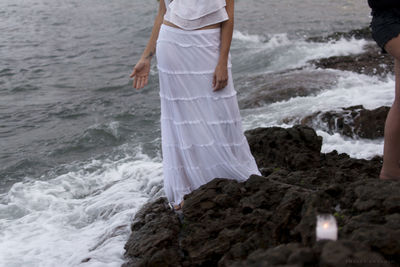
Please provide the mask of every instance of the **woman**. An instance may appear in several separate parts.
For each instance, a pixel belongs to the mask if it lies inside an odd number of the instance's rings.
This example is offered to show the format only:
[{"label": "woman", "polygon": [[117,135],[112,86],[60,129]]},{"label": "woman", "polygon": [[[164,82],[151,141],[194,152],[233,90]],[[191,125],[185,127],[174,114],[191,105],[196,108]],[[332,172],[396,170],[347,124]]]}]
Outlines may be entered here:
[{"label": "woman", "polygon": [[400,36],[400,0],[367,0],[372,10],[372,14],[373,18],[371,23],[372,35],[374,39],[381,48],[384,53],[388,53],[394,57],[395,63],[395,74],[396,78],[395,95],[395,99],[386,120],[384,138],[384,160],[382,169],[380,175],[380,179],[400,179]]},{"label": "woman", "polygon": [[234,0],[174,0],[170,4],[169,0],[160,0],[159,12],[155,20],[151,36],[142,56],[130,76],[135,77],[133,87],[139,89],[147,85],[150,66],[150,62],[156,51],[160,84],[162,152],[163,158],[164,188],[168,199],[176,210],[182,208],[184,195],[217,177],[235,179],[242,182],[252,174],[260,174],[243,133],[238,105],[231,72],[230,51],[234,22]]}]

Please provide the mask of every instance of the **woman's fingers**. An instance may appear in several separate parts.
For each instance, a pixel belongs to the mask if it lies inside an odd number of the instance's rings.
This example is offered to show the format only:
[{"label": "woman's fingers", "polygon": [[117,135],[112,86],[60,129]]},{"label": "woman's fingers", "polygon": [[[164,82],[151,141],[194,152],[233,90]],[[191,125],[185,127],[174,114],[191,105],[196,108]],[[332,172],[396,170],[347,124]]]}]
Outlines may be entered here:
[{"label": "woman's fingers", "polygon": [[148,81],[149,69],[149,62],[143,62],[139,61],[134,68],[130,76],[130,78],[134,78],[133,84],[133,88],[140,89],[147,85]]},{"label": "woman's fingers", "polygon": [[137,89],[141,89],[142,87],[142,82],[143,78],[141,76],[139,77],[138,78]]},{"label": "woman's fingers", "polygon": [[217,91],[222,89],[226,87],[227,85],[227,80],[225,79],[221,79],[223,80],[217,80],[216,85],[214,87],[214,91]]},{"label": "woman's fingers", "polygon": [[140,77],[137,76],[135,79],[136,80],[136,84],[135,88],[138,89],[139,89],[140,81]]},{"label": "woman's fingers", "polygon": [[136,74],[137,70],[136,72],[136,68],[134,68],[130,76],[130,78],[133,78]]},{"label": "woman's fingers", "polygon": [[142,79],[141,88],[142,88],[147,85],[148,77],[149,76],[143,76]]},{"label": "woman's fingers", "polygon": [[145,77],[143,76],[141,77],[140,78],[140,83],[139,87],[140,89],[144,87],[145,79]]},{"label": "woman's fingers", "polygon": [[219,85],[218,81],[216,81],[215,86],[213,88],[214,90],[212,91],[217,91],[219,89]]},{"label": "woman's fingers", "polygon": [[136,76],[133,83],[133,87],[137,89],[141,89],[142,88],[148,84],[148,76]]},{"label": "woman's fingers", "polygon": [[216,75],[214,72],[213,77],[212,86],[214,89],[215,91],[216,87],[216,83],[217,79],[216,80]]}]

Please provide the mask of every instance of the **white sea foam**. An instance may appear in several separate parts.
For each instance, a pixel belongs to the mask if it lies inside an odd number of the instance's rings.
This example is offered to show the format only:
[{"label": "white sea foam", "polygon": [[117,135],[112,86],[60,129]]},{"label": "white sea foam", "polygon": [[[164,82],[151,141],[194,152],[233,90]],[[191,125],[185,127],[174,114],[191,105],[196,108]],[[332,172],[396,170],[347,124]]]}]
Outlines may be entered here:
[{"label": "white sea foam", "polygon": [[349,155],[354,158],[362,158],[369,159],[377,155],[383,155],[383,139],[372,140],[364,139],[354,139],[342,136],[340,134],[336,133],[332,135],[318,129],[317,134],[323,137],[323,146],[321,150],[324,154],[335,150],[341,153],[345,153]]},{"label": "white sea foam", "polygon": [[[310,60],[313,60],[335,56],[344,56],[363,53],[365,45],[369,43],[361,38],[361,40],[351,39],[341,39],[337,41],[331,41],[327,43],[320,43],[308,42],[300,40],[293,41],[289,44],[282,46],[277,46],[277,53],[272,53],[277,56],[273,56],[269,66],[265,71],[278,71],[286,69],[301,67],[307,65]],[[267,46],[266,49],[270,49]]]},{"label": "white sea foam", "polygon": [[232,46],[235,51],[235,55],[241,60],[247,61],[250,65],[258,61],[268,62],[268,64],[263,64],[262,68],[258,68],[257,72],[274,72],[288,69],[301,67],[307,65],[309,61],[334,56],[344,56],[362,53],[366,44],[370,43],[363,39],[358,40],[353,38],[349,39],[343,38],[337,41],[333,40],[325,43],[315,42],[308,42],[305,40],[297,39],[291,40],[286,33],[271,34],[265,37],[258,35],[243,33],[239,31],[235,31],[234,37],[234,41]]},{"label": "white sea foam", "polygon": [[[123,159],[115,161],[99,161],[95,160],[83,166],[80,171],[65,174],[46,181],[34,180],[16,183],[12,187],[9,192],[0,196],[0,266],[8,267],[35,266],[41,267],[66,266],[120,266],[123,262],[123,247],[130,233],[130,224],[135,213],[143,204],[151,198],[163,194],[162,185],[162,165],[159,159],[153,160],[139,152],[134,156],[128,156]],[[80,263],[87,258],[91,258],[88,262]]]},{"label": "white sea foam", "polygon": [[265,36],[257,35],[253,34],[243,33],[239,31],[234,31],[233,37],[234,43],[234,47],[240,47],[245,49],[247,53],[251,54],[255,54],[262,51],[271,51],[277,48],[293,44],[293,41],[289,39],[287,34],[285,33],[272,34]]},{"label": "white sea foam", "polygon": [[[320,111],[328,111],[356,105],[364,105],[365,108],[372,109],[382,106],[391,106],[394,98],[394,77],[389,77],[385,80],[350,72],[344,72],[338,71],[341,75],[335,88],[324,91],[317,95],[302,97],[296,97],[287,101],[277,102],[260,108],[247,111],[243,111],[244,125],[244,129],[251,129],[257,127],[267,127],[276,126],[285,127],[292,126],[284,124],[285,119],[290,118],[302,118],[315,112]],[[376,155],[382,155],[383,140],[353,140],[341,136],[337,134],[332,136],[319,130],[319,132],[324,139],[322,151],[325,152],[336,150],[341,153],[345,153],[357,158],[370,158]]]},{"label": "white sea foam", "polygon": [[233,39],[236,39],[242,41],[254,43],[261,43],[265,41],[265,38],[259,35],[253,34],[244,33],[237,30],[236,29],[233,33]]}]

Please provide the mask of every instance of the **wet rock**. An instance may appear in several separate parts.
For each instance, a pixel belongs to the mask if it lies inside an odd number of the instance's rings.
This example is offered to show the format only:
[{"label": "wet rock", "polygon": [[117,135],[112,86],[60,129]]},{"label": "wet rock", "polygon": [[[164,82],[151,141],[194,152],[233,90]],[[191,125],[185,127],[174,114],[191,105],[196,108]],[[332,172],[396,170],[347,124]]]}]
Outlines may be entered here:
[{"label": "wet rock", "polygon": [[[314,130],[311,128],[303,126],[296,126],[292,128],[284,129],[279,127],[265,128],[258,128],[246,132],[246,135],[253,154],[259,167],[266,167],[283,168],[289,170],[301,170],[319,166],[320,152],[322,142],[322,138],[317,136]],[[281,151],[287,151],[284,153]]]},{"label": "wet rock", "polygon": [[313,247],[305,247],[297,243],[292,243],[264,250],[258,250],[253,253],[244,261],[235,263],[231,266],[235,267],[282,266],[323,266],[327,267],[348,266],[392,266],[390,262],[380,255],[371,251],[368,246],[358,242],[344,240],[335,242],[331,241],[325,241],[319,242]]},{"label": "wet rock", "polygon": [[166,200],[161,198],[154,202],[146,204],[136,215],[131,225],[131,229],[132,233],[129,239],[125,245],[125,256],[130,260],[121,266],[123,267],[134,266],[181,266],[182,258],[180,247],[178,241],[178,236],[181,226],[178,217],[168,208]]},{"label": "wet rock", "polygon": [[369,249],[371,248],[360,242],[349,241],[345,240],[334,242],[330,241],[323,244],[318,265],[319,266],[324,267],[349,266],[347,265],[354,266],[392,266],[389,260],[387,260],[383,257],[377,253],[374,252]]},{"label": "wet rock", "polygon": [[242,77],[236,82],[239,84],[243,84],[246,88],[245,92],[240,92],[239,99],[239,104],[241,108],[252,108],[261,106],[267,104],[287,100],[294,97],[312,95],[324,90],[331,88],[337,83],[338,75],[332,71],[316,70],[294,70],[282,73],[264,74],[253,77]]},{"label": "wet rock", "polygon": [[365,28],[356,29],[346,32],[336,32],[327,36],[323,36],[311,37],[307,39],[307,41],[312,42],[323,42],[336,41],[344,38],[345,39],[352,39],[350,38],[359,39],[372,40],[372,35],[370,27],[363,27]]},{"label": "wet rock", "polygon": [[[293,97],[306,96],[312,95],[331,88],[337,84],[339,74],[333,70],[349,71],[369,75],[375,75],[383,77],[394,72],[394,58],[388,54],[382,54],[380,48],[374,43],[366,44],[362,53],[353,55],[343,56],[336,56],[308,61],[318,68],[312,71],[309,67],[288,70],[281,72],[268,73],[254,76],[241,76],[236,82],[239,89],[239,104],[241,108],[253,108],[276,102],[288,100]],[[369,27],[367,27],[346,32],[338,32],[325,37],[313,37],[306,40],[312,42],[332,42],[337,41],[343,38],[348,39],[354,38],[359,39],[371,40],[371,33]],[[240,87],[244,88],[242,91]]]},{"label": "wet rock", "polygon": [[287,119],[286,122],[297,123],[326,131],[331,134],[337,133],[354,138],[365,138],[370,139],[383,138],[384,134],[384,128],[387,115],[391,107],[380,107],[369,111],[362,106],[351,106],[353,107],[343,108],[337,111],[322,112],[318,112],[301,119]]},{"label": "wet rock", "polygon": [[357,55],[341,56],[337,56],[311,61],[310,62],[319,68],[328,69],[336,69],[344,71],[350,71],[362,74],[373,75],[386,76],[386,75],[394,72],[394,61],[393,57],[388,54],[382,54],[379,47],[374,44],[366,45],[363,53]]},{"label": "wet rock", "polygon": [[[261,166],[266,171],[265,177],[253,175],[247,181],[240,183],[233,180],[217,178],[186,196],[183,211],[183,221],[179,220],[177,215],[166,207],[166,200],[162,198],[148,204],[136,215],[132,225],[132,233],[125,247],[127,262],[123,266],[277,266],[398,266],[400,259],[400,200],[399,195],[400,181],[384,181],[377,179],[381,165],[381,157],[370,160],[358,160],[336,152],[320,154],[321,140],[310,127],[298,126],[289,129],[273,128],[260,128],[246,132],[252,150]],[[339,241],[315,241],[316,214],[329,213],[336,217],[339,228]],[[282,148],[270,146],[270,142],[274,142]],[[296,158],[301,156],[309,160],[303,161]]]}]

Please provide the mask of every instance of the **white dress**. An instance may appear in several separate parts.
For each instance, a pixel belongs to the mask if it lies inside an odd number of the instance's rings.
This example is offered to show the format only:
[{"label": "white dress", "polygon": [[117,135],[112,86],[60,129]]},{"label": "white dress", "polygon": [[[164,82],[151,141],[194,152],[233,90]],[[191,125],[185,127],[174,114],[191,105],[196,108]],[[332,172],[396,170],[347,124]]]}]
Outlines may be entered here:
[{"label": "white dress", "polygon": [[252,174],[260,174],[249,148],[248,142],[243,133],[242,124],[231,72],[231,62],[229,54],[228,72],[229,78],[227,88],[214,92],[212,86],[213,74],[219,58],[220,38],[220,28],[201,30],[184,30],[162,24],[156,46],[160,86],[162,151],[163,161],[164,189],[168,200],[174,204],[179,204],[185,195],[216,178],[225,178],[244,181]]},{"label": "white dress", "polygon": [[164,0],[166,5],[167,10],[164,19],[178,26],[183,29],[188,30],[198,29],[203,27],[225,21],[229,19],[228,15],[225,8],[226,4],[226,0],[174,0],[171,4],[170,0]]}]

